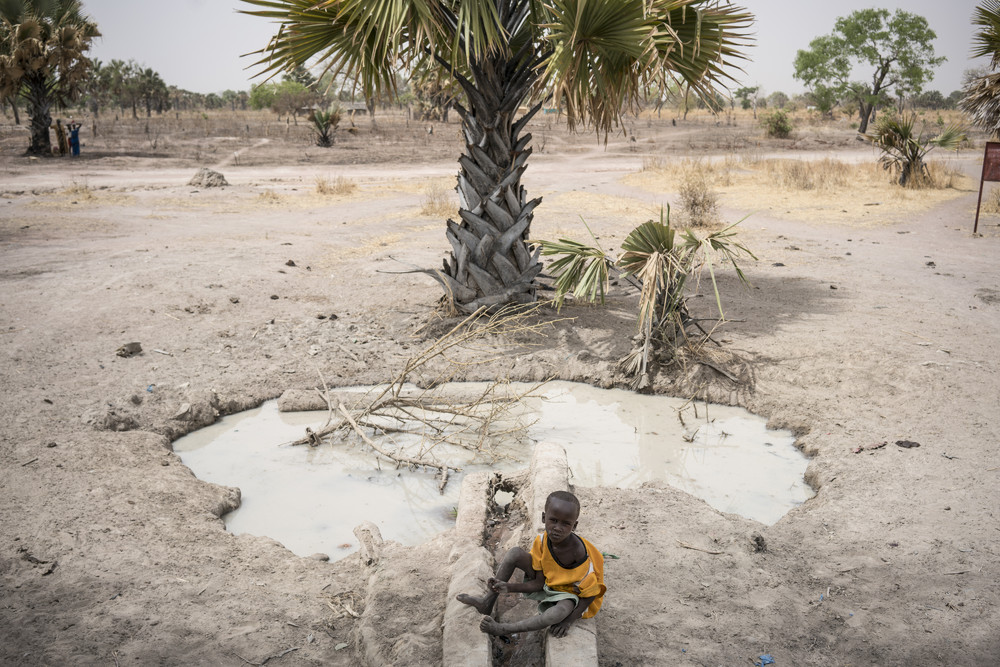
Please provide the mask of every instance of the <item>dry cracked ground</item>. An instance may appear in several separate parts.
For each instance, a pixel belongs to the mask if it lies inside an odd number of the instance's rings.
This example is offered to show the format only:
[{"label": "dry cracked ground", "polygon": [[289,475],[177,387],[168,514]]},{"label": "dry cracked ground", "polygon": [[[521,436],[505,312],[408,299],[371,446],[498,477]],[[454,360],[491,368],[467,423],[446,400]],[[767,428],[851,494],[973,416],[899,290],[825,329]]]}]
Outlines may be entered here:
[{"label": "dry cracked ground", "polygon": [[[177,436],[292,389],[318,386],[317,371],[336,386],[384,381],[446,325],[435,312],[440,293],[431,278],[399,269],[438,266],[446,249],[441,213],[430,204],[451,196],[458,147],[455,123],[426,128],[387,118],[375,129],[364,121],[325,152],[285,123],[258,134],[178,125],[128,135],[126,125],[85,134],[82,159],[28,160],[23,127],[0,127],[0,397],[0,663],[31,665],[439,664],[450,538],[447,532],[420,547],[390,546],[376,569],[350,556],[333,562],[296,556],[268,537],[230,534],[220,517],[239,503],[239,492],[199,481],[170,449]],[[856,181],[837,191],[794,192],[766,178],[739,183],[763,157],[873,162],[847,128],[804,128],[791,143],[768,143],[751,127],[649,119],[602,144],[591,135],[568,135],[550,120],[538,121],[525,187],[542,197],[532,236],[588,238],[580,216],[609,247],[677,197],[677,185],[651,168],[687,158],[742,155],[733,183],[718,183],[724,221],[747,217],[739,234],[759,258],[745,267],[753,288],[742,290],[730,271],[719,274],[729,320],[715,336],[744,372],[738,385],[705,364],[661,371],[653,390],[739,404],[796,433],[817,495],[770,527],[720,512],[671,487],[581,489],[581,533],[619,559],[608,562],[608,598],[597,622],[601,665],[735,665],[768,653],[781,665],[992,665],[1000,663],[1000,467],[998,327],[1000,323],[1000,228],[996,215],[985,215],[972,235],[981,152],[969,149],[943,159],[966,177],[946,191],[897,193]],[[614,368],[634,331],[634,294],[615,290],[604,308],[570,304],[560,314],[543,307],[544,335],[459,372],[461,379],[557,377],[611,387],[622,382]],[[198,188],[186,183],[204,165],[223,171],[228,187]],[[704,282],[693,308],[710,318],[713,301]],[[316,181],[354,186],[341,194],[319,194]],[[115,351],[128,342],[141,342],[143,353],[121,358]]]}]

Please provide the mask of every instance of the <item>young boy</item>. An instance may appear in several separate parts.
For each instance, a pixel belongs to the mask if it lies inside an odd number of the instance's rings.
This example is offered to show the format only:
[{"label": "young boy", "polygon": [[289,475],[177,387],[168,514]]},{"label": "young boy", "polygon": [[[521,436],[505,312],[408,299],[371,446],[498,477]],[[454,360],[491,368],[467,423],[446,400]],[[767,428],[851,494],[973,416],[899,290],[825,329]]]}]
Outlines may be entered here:
[{"label": "young boy", "polygon": [[[575,620],[594,616],[600,608],[606,588],[603,581],[603,558],[601,552],[589,542],[575,534],[581,505],[573,494],[561,490],[548,495],[542,517],[546,532],[536,537],[530,553],[518,547],[512,548],[503,558],[494,577],[487,581],[489,592],[481,598],[459,593],[458,600],[475,608],[484,615],[479,627],[484,633],[501,635],[549,628],[554,637],[564,637]],[[505,592],[522,592],[527,597],[538,601],[539,614],[522,622],[501,623],[492,618],[493,609],[499,594]],[[509,583],[516,568],[524,573],[523,583]]]}]

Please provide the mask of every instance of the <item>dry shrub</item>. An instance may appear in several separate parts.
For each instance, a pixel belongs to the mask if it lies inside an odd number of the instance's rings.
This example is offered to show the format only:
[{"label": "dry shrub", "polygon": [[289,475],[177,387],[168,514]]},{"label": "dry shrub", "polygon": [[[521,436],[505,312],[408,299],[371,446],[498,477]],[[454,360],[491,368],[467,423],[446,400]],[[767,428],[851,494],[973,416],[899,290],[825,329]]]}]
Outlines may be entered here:
[{"label": "dry shrub", "polygon": [[343,176],[337,176],[332,178],[317,176],[315,180],[316,182],[316,193],[324,196],[341,195],[347,195],[353,193],[357,188],[357,184],[350,179]]},{"label": "dry shrub", "polygon": [[74,181],[63,190],[63,194],[74,197],[78,199],[92,199],[96,197],[87,183],[81,183]]},{"label": "dry shrub", "polygon": [[421,215],[432,217],[442,217],[452,215],[457,211],[458,207],[454,199],[452,190],[440,185],[434,185],[428,187],[425,191],[423,200],[420,211]]},{"label": "dry shrub", "polygon": [[1000,187],[994,187],[987,193],[983,197],[980,209],[981,213],[996,214],[1000,214]]},{"label": "dry shrub", "polygon": [[283,198],[281,195],[272,190],[268,189],[261,193],[258,197],[259,201],[263,203],[272,204],[282,203]]},{"label": "dry shrub", "polygon": [[712,224],[717,220],[718,198],[716,193],[711,190],[711,181],[716,170],[712,163],[703,163],[699,161],[685,161],[679,189],[679,206],[690,225],[695,226],[700,226]]}]

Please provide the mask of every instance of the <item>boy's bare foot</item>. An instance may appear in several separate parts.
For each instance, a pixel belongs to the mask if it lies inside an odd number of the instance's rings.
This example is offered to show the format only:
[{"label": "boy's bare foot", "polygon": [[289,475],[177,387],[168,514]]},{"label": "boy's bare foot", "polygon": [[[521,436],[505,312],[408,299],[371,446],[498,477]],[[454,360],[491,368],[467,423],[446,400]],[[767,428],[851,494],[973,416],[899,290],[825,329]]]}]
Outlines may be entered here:
[{"label": "boy's bare foot", "polygon": [[465,604],[472,606],[480,613],[487,616],[492,612],[493,602],[493,596],[489,595],[482,598],[477,598],[463,593],[456,596],[457,600]]},{"label": "boy's bare foot", "polygon": [[481,620],[480,625],[480,629],[485,633],[497,636],[507,634],[509,634],[505,625],[498,622],[489,616],[484,616]]}]

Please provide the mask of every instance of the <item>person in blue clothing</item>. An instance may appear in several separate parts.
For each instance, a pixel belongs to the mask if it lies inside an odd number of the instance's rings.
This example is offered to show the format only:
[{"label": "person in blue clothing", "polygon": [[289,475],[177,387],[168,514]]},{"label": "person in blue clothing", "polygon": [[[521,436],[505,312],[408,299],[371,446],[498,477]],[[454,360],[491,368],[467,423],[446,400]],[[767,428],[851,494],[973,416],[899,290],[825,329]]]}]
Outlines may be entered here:
[{"label": "person in blue clothing", "polygon": [[80,148],[79,131],[81,127],[81,124],[77,122],[71,117],[69,122],[66,127],[69,133],[69,142],[71,151],[71,155],[75,157],[80,155]]}]

